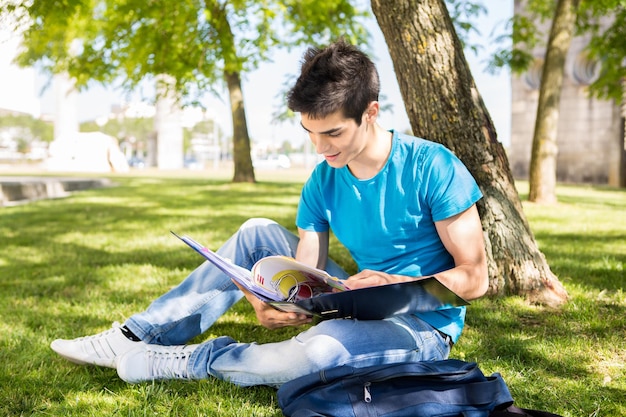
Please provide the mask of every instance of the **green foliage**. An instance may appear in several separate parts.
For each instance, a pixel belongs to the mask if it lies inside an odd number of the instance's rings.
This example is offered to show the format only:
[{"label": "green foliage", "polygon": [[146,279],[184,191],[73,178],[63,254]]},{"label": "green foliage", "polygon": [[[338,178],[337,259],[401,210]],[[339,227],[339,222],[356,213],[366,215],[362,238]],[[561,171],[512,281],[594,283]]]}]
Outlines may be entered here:
[{"label": "green foliage", "polygon": [[[331,40],[341,36],[354,44],[365,43],[369,36],[364,27],[358,23],[359,19],[367,16],[365,12],[357,10],[350,1],[323,0],[288,0],[283,2],[286,27],[282,34],[288,38],[293,45],[305,45],[310,46],[327,44]],[[351,22],[350,26],[345,24]]]},{"label": "green foliage", "polygon": [[[28,3],[18,3],[18,14],[27,16],[29,20],[23,20],[19,23],[29,26],[24,32],[24,45],[28,46],[17,58],[18,63],[25,66],[33,66],[38,63],[45,69],[53,73],[57,73],[70,70],[73,63],[71,59],[77,48],[76,39],[93,37],[95,31],[97,27],[97,21],[90,22],[92,6],[91,2],[87,0],[70,0],[61,2],[44,2],[36,1]],[[86,73],[71,73],[78,78],[78,86],[86,83]]]},{"label": "green foliage", "polygon": [[154,118],[131,118],[127,117],[122,119],[109,119],[104,125],[100,126],[93,122],[86,122],[81,124],[80,129],[83,132],[88,132],[99,131],[116,138],[121,141],[126,140],[134,140],[145,143],[154,130]]},{"label": "green foliage", "polygon": [[[601,75],[590,85],[589,92],[596,97],[615,100],[619,104],[623,101],[622,81],[626,76],[626,2],[622,0],[601,0],[597,1],[581,1],[577,14],[576,31],[577,35],[587,35],[591,37],[587,50],[589,59],[599,61],[602,67]],[[521,73],[527,70],[533,61],[532,49],[547,42],[547,34],[537,28],[542,24],[548,24],[548,29],[554,16],[556,2],[549,0],[526,0],[522,14],[515,14],[505,28],[505,33],[496,37],[495,42],[500,45],[512,43],[512,48],[503,48],[494,54],[489,64],[489,68],[493,73],[499,68],[509,66],[514,73]]]},{"label": "green foliage", "polygon": [[24,33],[24,50],[18,61],[23,65],[40,65],[52,74],[67,71],[76,81],[79,88],[85,88],[90,80],[108,84],[121,79],[123,88],[133,90],[141,81],[167,75],[171,81],[167,86],[177,92],[187,102],[193,102],[207,91],[217,91],[223,80],[224,72],[236,73],[250,71],[271,58],[271,52],[280,47],[290,47],[304,43],[324,43],[343,34],[355,41],[363,41],[367,35],[363,27],[356,19],[365,14],[353,7],[348,0],[300,1],[250,0],[218,1],[182,0],[174,2],[166,0],[67,0],[60,2],[35,0],[31,2],[17,2],[17,8],[0,7],[0,14],[20,12],[30,18]]},{"label": "green foliage", "polygon": [[496,72],[498,68],[508,67],[515,73],[521,73],[527,70],[534,60],[532,52],[534,48],[546,43],[547,39],[547,33],[538,28],[539,24],[544,24],[553,18],[556,2],[544,0],[526,0],[522,14],[517,13],[513,15],[509,22],[505,25],[503,34],[498,35],[495,39],[496,44],[501,45],[510,44],[513,46],[500,49],[494,54],[489,64],[489,68],[492,72]]},{"label": "green foliage", "polygon": [[45,142],[50,142],[53,140],[54,130],[52,123],[27,115],[2,115],[0,118],[0,130],[8,128],[20,128],[25,132],[21,139],[27,144],[35,140],[39,140]]},{"label": "green foliage", "polygon": [[[581,12],[579,20],[580,32],[593,34],[588,49],[590,59],[600,62],[602,66],[601,76],[591,84],[590,89],[596,97],[615,100],[617,104],[623,102],[626,92],[622,91],[620,82],[626,78],[626,1],[620,0],[605,0],[594,2],[581,2]],[[602,26],[598,22],[610,22],[607,28]]]},{"label": "green foliage", "polygon": [[[188,383],[176,381],[129,385],[118,379],[115,370],[74,365],[53,354],[48,344],[57,337],[75,337],[100,331],[145,308],[153,299],[176,284],[197,266],[201,258],[169,234],[169,230],[188,234],[216,249],[247,217],[270,216],[293,231],[297,202],[304,177],[293,172],[287,181],[260,175],[258,184],[229,184],[227,172],[221,178],[133,176],[115,175],[116,187],[84,191],[65,198],[0,209],[0,231],[3,247],[0,257],[0,353],[0,415],[125,416],[165,415],[176,416],[281,416],[273,389],[265,387],[239,388],[215,379]],[[519,406],[550,410],[566,417],[626,415],[623,393],[626,389],[625,351],[626,277],[626,191],[596,187],[558,187],[559,205],[553,208],[524,203],[524,209],[540,247],[572,298],[565,306],[555,310],[529,306],[518,297],[478,300],[469,307],[465,332],[452,351],[452,357],[476,361],[486,373],[501,372]],[[267,342],[282,340],[296,334],[296,329],[270,331],[257,326],[252,308],[241,301],[196,342],[219,335],[229,335],[237,340]],[[329,253],[346,269],[355,271],[348,252],[333,239]],[[522,183],[522,199],[526,200],[527,184]]]},{"label": "green foliage", "polygon": [[509,63],[511,67],[512,71],[519,73],[527,69],[530,64],[532,64],[534,57],[531,52],[535,47],[546,42],[543,37],[544,33],[537,30],[535,23],[527,16],[520,15],[513,16],[512,44],[517,46],[510,50],[510,59]]},{"label": "green foliage", "polygon": [[464,46],[464,48],[468,48],[474,52],[477,52],[478,48],[476,45],[469,44],[468,41],[469,36],[473,33],[480,35],[479,30],[473,25],[473,20],[488,12],[483,4],[470,1],[458,0],[446,0],[446,5],[451,18],[454,23],[455,29],[459,38]]}]

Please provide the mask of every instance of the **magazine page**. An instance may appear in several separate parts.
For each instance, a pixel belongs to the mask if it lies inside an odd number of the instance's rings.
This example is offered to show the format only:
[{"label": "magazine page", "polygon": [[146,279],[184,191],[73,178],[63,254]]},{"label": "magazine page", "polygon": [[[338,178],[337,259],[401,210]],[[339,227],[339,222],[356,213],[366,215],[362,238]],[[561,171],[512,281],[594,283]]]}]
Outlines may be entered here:
[{"label": "magazine page", "polygon": [[254,285],[251,272],[244,268],[234,264],[231,261],[224,258],[187,236],[180,236],[173,232],[170,232],[180,239],[227,275],[245,288],[259,297],[262,301],[279,301],[283,299],[278,292]]},{"label": "magazine page", "polygon": [[331,276],[324,271],[311,267],[299,262],[292,258],[281,256],[269,256],[258,261],[254,266],[252,270],[252,278],[254,283],[265,288],[269,291],[276,292],[282,296],[284,300],[292,302],[313,297],[321,294],[333,292],[335,290],[343,291],[347,289],[341,280]]}]

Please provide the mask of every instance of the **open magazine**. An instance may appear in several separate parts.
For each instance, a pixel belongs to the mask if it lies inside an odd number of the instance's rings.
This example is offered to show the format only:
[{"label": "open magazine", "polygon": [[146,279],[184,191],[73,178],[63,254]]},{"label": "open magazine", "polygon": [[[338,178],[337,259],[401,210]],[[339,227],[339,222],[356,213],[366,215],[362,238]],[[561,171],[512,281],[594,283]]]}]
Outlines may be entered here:
[{"label": "open magazine", "polygon": [[236,265],[187,236],[181,236],[171,232],[236,282],[263,301],[282,311],[301,313],[326,319],[337,318],[355,318],[363,320],[383,319],[398,314],[423,311],[428,311],[470,304],[442,284],[434,277],[423,278],[408,282],[350,290],[341,279],[331,276],[325,271],[311,267],[292,258],[283,256],[269,256],[258,261],[250,270]]},{"label": "open magazine", "polygon": [[176,236],[229,276],[263,301],[283,301],[292,302],[313,297],[325,293],[330,293],[334,291],[344,291],[348,289],[342,280],[331,276],[325,271],[311,267],[287,256],[271,256],[261,259],[253,266],[251,271],[239,266],[224,258],[187,236],[180,236],[172,232]]}]

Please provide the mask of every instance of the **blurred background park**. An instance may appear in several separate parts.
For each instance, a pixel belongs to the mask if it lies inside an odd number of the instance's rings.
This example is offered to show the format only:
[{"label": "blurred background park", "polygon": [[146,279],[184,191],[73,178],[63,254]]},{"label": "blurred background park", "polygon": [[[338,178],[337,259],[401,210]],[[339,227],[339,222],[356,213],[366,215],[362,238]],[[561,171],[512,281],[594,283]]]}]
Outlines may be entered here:
[{"label": "blurred background park", "polygon": [[[240,85],[247,138],[234,133],[229,89],[220,75],[223,65],[212,64],[203,73],[187,78],[144,65],[123,63],[128,56],[153,47],[148,43],[125,48],[115,60],[98,62],[93,56],[82,58],[93,63],[80,68],[81,74],[72,74],[86,51],[85,42],[102,42],[106,28],[91,31],[97,35],[64,33],[61,39],[51,40],[62,27],[72,25],[79,31],[84,23],[76,10],[55,22],[55,7],[33,7],[26,14],[16,1],[5,2],[0,39],[0,165],[0,170],[89,171],[118,171],[153,167],[159,169],[216,169],[237,156],[233,149],[236,138],[249,146],[252,162],[257,169],[297,167],[310,168],[318,161],[294,115],[284,107],[284,92],[297,73],[301,55],[309,44],[337,35],[346,35],[365,45],[375,59],[381,75],[383,112],[380,121],[384,127],[408,132],[412,131],[384,36],[367,2],[356,1],[349,11],[336,20],[337,29],[316,36],[308,35],[279,42],[260,39],[251,51],[241,51]],[[495,127],[498,139],[506,149],[514,177],[528,179],[543,64],[553,16],[545,1],[458,1],[447,1],[476,85]],[[556,174],[559,181],[623,186],[626,181],[624,142],[624,107],[621,102],[622,86],[604,75],[622,71],[604,57],[619,55],[621,45],[597,46],[596,36],[612,32],[612,25],[619,27],[621,14],[609,1],[603,10],[580,10],[581,15],[595,15],[595,22],[582,21],[567,48],[558,125]],[[266,18],[257,8],[232,19],[244,28]],[[28,13],[40,13],[43,24],[29,27]],[[239,43],[254,33],[232,31]],[[111,143],[121,153],[103,160]],[[119,39],[112,41],[108,54],[123,48]],[[219,61],[219,50],[204,59]],[[282,34],[274,28],[264,39]],[[164,59],[178,60],[177,50]],[[520,33],[537,32],[536,40]],[[155,47],[145,55],[162,53]],[[528,30],[528,21],[516,20],[523,16],[533,23]],[[594,24],[605,30],[594,34]],[[49,50],[40,47],[47,42]]]},{"label": "blurred background park", "polygon": [[[119,82],[105,86],[91,81],[85,90],[75,92],[66,98],[67,81],[62,76],[46,73],[39,67],[22,67],[13,61],[19,49],[20,35],[8,30],[8,25],[3,31],[0,46],[0,69],[4,75],[0,81],[0,133],[0,170],[46,169],[49,145],[54,139],[54,122],[71,124],[69,129],[103,132],[116,138],[131,168],[142,169],[157,165],[156,160],[148,156],[150,143],[155,140],[155,124],[156,109],[154,85],[147,79],[133,91],[126,91],[119,86]],[[296,120],[277,120],[275,114],[282,102],[281,94],[285,92],[284,84],[298,72],[300,59],[306,47],[300,46],[290,51],[280,50],[274,51],[270,60],[262,63],[242,80],[247,112],[247,120],[255,166],[261,168],[312,167],[318,160],[308,145],[308,139]],[[183,132],[182,161],[169,162],[169,168],[213,169],[222,165],[216,162],[232,158],[232,123],[227,93],[223,87],[216,85],[217,95],[209,91],[201,97],[200,103],[181,108],[180,123]],[[510,143],[510,73],[508,68],[493,74],[487,71],[487,57],[496,50],[489,42],[513,14],[513,2],[485,1],[486,13],[477,16],[475,24],[481,31],[471,33],[472,42],[479,46],[476,52],[468,52],[467,57],[477,82],[504,143]],[[361,20],[371,35],[370,46],[381,76],[383,100],[389,109],[382,114],[381,125],[403,131],[411,130],[384,38],[373,16],[369,14]]]}]

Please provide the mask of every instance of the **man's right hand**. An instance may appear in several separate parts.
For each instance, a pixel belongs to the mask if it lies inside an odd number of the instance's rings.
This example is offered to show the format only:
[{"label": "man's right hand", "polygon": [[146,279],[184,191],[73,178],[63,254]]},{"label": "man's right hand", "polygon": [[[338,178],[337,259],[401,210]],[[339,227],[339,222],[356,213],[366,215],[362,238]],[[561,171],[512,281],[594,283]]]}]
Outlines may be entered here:
[{"label": "man's right hand", "polygon": [[310,323],[312,322],[312,317],[303,314],[299,314],[291,312],[283,312],[276,309],[259,299],[240,285],[235,282],[255,311],[258,320],[261,325],[269,329],[275,329],[290,326],[298,326]]}]

